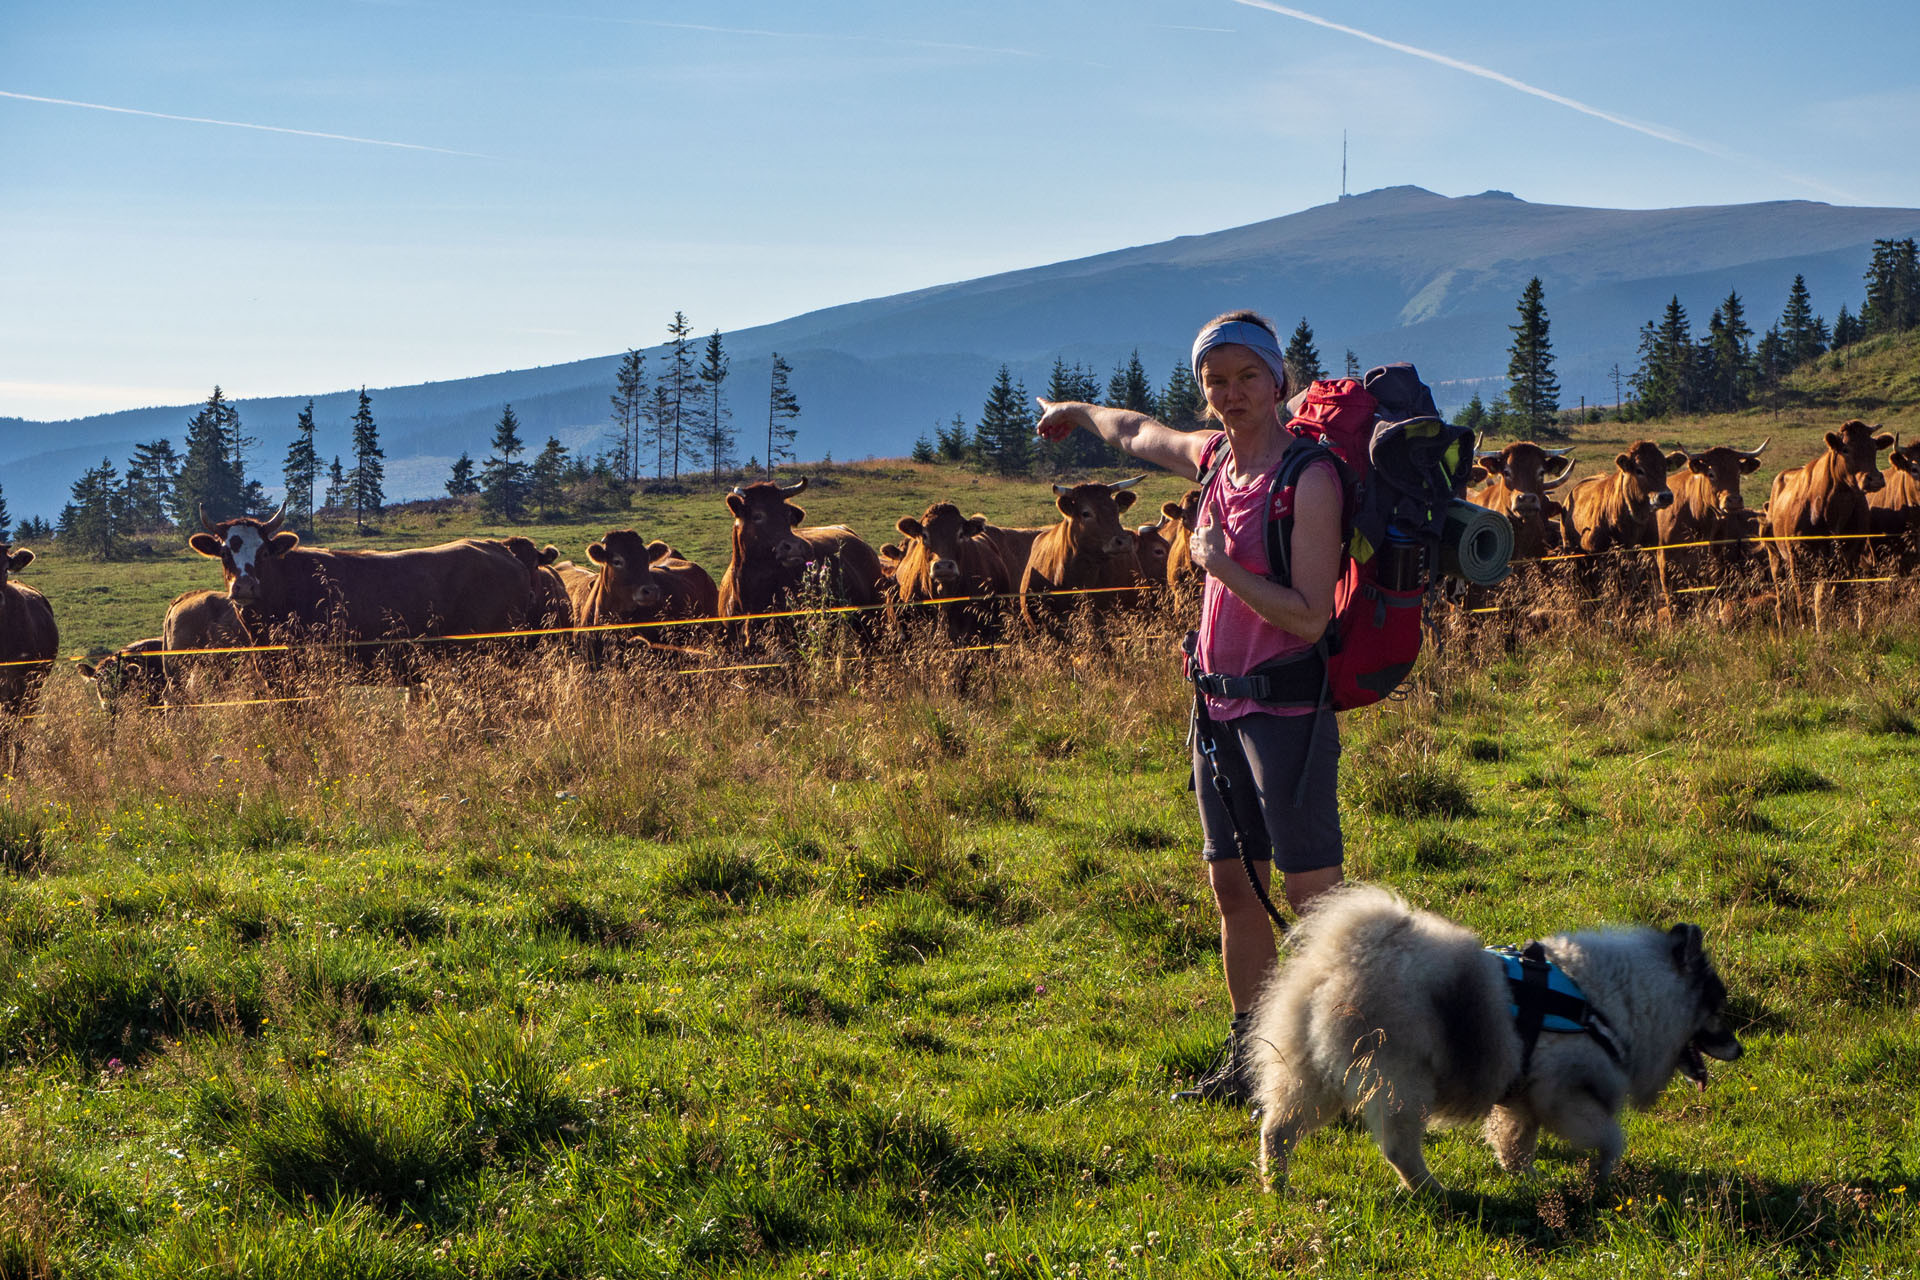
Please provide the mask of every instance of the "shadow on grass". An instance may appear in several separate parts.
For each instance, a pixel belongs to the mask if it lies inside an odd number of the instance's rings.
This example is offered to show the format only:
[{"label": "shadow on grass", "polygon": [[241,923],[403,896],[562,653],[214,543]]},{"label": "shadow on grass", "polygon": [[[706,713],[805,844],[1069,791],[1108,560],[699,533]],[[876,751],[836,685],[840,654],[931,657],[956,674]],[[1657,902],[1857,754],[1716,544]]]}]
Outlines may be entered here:
[{"label": "shadow on grass", "polygon": [[1711,1171],[1632,1161],[1622,1164],[1606,1187],[1596,1189],[1589,1174],[1565,1183],[1512,1181],[1512,1186],[1489,1194],[1453,1188],[1429,1199],[1430,1211],[1438,1221],[1472,1227],[1530,1249],[1551,1252],[1605,1243],[1625,1229],[1691,1248],[1715,1251],[1762,1250],[1775,1257],[1788,1252],[1811,1271],[1829,1267],[1841,1252],[1869,1244],[1889,1231],[1888,1211],[1911,1204],[1907,1174],[1894,1159],[1868,1176],[1818,1181],[1783,1181],[1734,1170]]}]

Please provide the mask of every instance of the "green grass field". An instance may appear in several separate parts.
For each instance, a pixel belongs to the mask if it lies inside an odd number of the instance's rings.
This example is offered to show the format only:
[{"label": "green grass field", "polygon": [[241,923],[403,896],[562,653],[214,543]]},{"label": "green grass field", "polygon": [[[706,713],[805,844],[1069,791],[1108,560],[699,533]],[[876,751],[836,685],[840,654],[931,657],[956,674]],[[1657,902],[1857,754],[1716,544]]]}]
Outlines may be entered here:
[{"label": "green grass field", "polygon": [[1504,1177],[1469,1133],[1432,1140],[1446,1199],[1407,1198],[1361,1132],[1335,1126],[1304,1145],[1285,1199],[1258,1193],[1251,1124],[1239,1112],[1170,1106],[1167,1092],[1205,1065],[1225,1018],[1212,913],[1202,887],[1181,745],[1183,694],[1156,622],[1095,653],[1024,648],[986,657],[835,658],[830,645],[774,683],[635,670],[448,671],[411,695],[339,687],[323,703],[103,717],[62,682],[14,755],[0,816],[2,1274],[79,1276],[1254,1275],[1294,1268],[1339,1275],[1900,1275],[1920,1252],[1916,992],[1920,992],[1920,603],[1892,599],[1866,632],[1720,634],[1700,624],[1589,629],[1516,648],[1464,638],[1429,659],[1413,699],[1345,717],[1349,868],[1505,941],[1602,921],[1699,922],[1730,986],[1747,1058],[1630,1121],[1627,1159],[1605,1191],[1551,1141],[1537,1182]]},{"label": "green grass field", "polygon": [[[1173,1107],[1167,1093],[1207,1065],[1227,1013],[1182,746],[1185,701],[1164,616],[1137,620],[1099,646],[852,654],[830,628],[812,630],[790,670],[715,676],[641,665],[590,672],[553,654],[512,668],[444,667],[410,693],[320,680],[318,701],[108,717],[60,670],[0,777],[0,1277],[1099,1276],[1910,1276],[1920,1251],[1920,592],[1885,583],[1819,633],[1592,607],[1534,638],[1467,630],[1424,658],[1413,697],[1343,717],[1348,869],[1505,942],[1602,922],[1699,923],[1730,990],[1745,1059],[1629,1118],[1626,1160],[1607,1189],[1550,1139],[1536,1180],[1507,1178],[1470,1132],[1434,1135],[1429,1156],[1449,1195],[1409,1198],[1356,1126],[1330,1126],[1301,1147],[1285,1198],[1258,1192],[1252,1123],[1234,1110]],[[53,599],[67,652],[154,633],[166,599],[219,576],[191,552],[96,566],[52,550],[24,574]],[[812,521],[849,523],[873,540],[938,496],[1016,524],[1045,519],[1047,487],[889,462],[833,469],[802,500]],[[526,532],[576,555],[603,530],[630,524],[720,568],[727,529],[716,492],[568,525],[478,529],[458,516],[397,520],[368,543],[412,546],[472,532]],[[1838,418],[1814,408],[1775,448],[1784,461]],[[1140,519],[1185,486],[1159,475],[1145,485]]]}]

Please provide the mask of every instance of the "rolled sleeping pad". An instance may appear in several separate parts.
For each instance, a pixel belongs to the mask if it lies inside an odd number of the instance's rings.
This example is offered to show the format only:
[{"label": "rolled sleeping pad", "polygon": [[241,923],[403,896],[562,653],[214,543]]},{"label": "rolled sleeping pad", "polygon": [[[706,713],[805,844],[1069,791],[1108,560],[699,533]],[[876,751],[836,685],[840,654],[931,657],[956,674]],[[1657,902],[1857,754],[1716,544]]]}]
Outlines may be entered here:
[{"label": "rolled sleeping pad", "polygon": [[1463,500],[1454,500],[1447,506],[1440,547],[1440,568],[1442,573],[1476,586],[1491,586],[1508,576],[1514,540],[1511,522],[1503,514]]}]

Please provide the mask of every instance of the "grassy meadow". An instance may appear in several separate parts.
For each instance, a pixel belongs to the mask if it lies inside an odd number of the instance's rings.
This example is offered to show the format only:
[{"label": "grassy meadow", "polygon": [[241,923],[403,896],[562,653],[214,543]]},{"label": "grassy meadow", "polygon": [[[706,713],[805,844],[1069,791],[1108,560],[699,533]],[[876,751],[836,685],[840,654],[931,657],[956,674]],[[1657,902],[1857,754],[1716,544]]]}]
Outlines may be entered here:
[{"label": "grassy meadow", "polygon": [[[1248,1117],[1166,1100],[1211,1059],[1227,1014],[1182,745],[1186,697],[1170,656],[1177,619],[1151,614],[1085,642],[960,655],[910,644],[858,654],[830,624],[810,625],[786,671],[709,675],[639,662],[590,672],[557,652],[509,666],[445,665],[407,694],[315,674],[317,701],[106,716],[71,672],[57,671],[0,780],[0,1277],[1184,1276],[1909,1276],[1920,1250],[1920,588],[1895,583],[1818,633],[1605,607],[1567,612],[1546,635],[1463,629],[1425,656],[1412,697],[1342,717],[1348,869],[1505,942],[1602,922],[1699,923],[1730,990],[1746,1058],[1628,1118],[1627,1156],[1607,1189],[1549,1138],[1535,1180],[1507,1178],[1470,1131],[1434,1135],[1429,1155],[1448,1195],[1409,1198],[1356,1126],[1334,1125],[1303,1144],[1285,1198],[1259,1193]],[[67,652],[155,633],[164,601],[219,574],[185,549],[109,566],[66,560],[54,547],[24,574],[53,600]],[[848,523],[873,540],[938,496],[1016,524],[1045,518],[1048,489],[935,468],[883,462],[832,469],[801,499],[813,521]],[[408,546],[473,532],[526,532],[576,555],[605,529],[631,524],[719,569],[727,530],[716,493],[642,499],[617,518],[507,530],[408,516],[361,545]],[[1783,466],[1838,418],[1817,404],[1775,438]],[[1685,443],[1743,442],[1758,420],[1685,425]],[[1185,486],[1159,475],[1143,486],[1142,517]]]}]

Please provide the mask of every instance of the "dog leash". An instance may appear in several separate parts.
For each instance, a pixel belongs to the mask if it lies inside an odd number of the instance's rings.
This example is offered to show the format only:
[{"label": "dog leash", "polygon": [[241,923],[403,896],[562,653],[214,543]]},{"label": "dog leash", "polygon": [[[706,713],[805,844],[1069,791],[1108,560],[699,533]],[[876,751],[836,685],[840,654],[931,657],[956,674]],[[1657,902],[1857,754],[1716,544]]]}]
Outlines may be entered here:
[{"label": "dog leash", "polygon": [[[1290,929],[1289,923],[1277,910],[1259,878],[1246,833],[1234,804],[1232,779],[1221,760],[1217,726],[1207,713],[1204,693],[1199,685],[1200,669],[1191,652],[1195,633],[1189,633],[1189,672],[1194,684],[1194,707],[1190,724],[1190,736],[1206,762],[1210,781],[1226,812],[1240,860],[1257,900],[1283,935]],[[1189,788],[1197,788],[1199,779],[1190,776]]]}]

